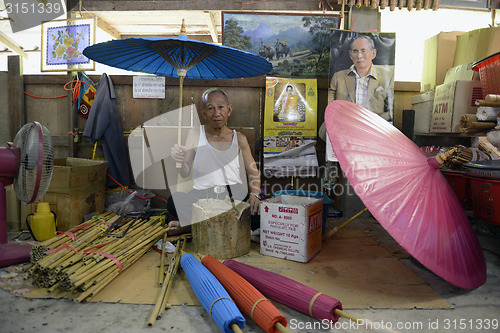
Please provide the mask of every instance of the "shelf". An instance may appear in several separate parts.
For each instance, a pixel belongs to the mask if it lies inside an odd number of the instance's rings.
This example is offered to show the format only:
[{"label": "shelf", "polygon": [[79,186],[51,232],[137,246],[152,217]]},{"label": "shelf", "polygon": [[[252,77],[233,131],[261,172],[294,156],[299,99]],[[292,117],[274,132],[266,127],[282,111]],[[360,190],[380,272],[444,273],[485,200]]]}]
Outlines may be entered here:
[{"label": "shelf", "polygon": [[416,133],[413,135],[418,136],[434,136],[441,137],[445,136],[456,137],[460,137],[469,138],[486,136],[487,132],[463,132],[459,133]]},{"label": "shelf", "polygon": [[486,132],[476,132],[472,133],[415,133],[413,141],[419,146],[428,146],[433,145],[446,146],[450,146],[463,145],[467,147],[473,146],[471,145],[472,139],[477,137],[486,136]]}]

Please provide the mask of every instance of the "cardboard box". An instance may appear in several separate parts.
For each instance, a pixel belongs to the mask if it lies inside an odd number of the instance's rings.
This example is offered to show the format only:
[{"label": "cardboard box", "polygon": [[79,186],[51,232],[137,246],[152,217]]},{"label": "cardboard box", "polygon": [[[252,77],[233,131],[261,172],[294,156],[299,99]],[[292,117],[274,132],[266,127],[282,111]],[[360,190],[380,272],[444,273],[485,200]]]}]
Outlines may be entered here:
[{"label": "cardboard box", "polygon": [[463,81],[459,80],[441,85],[436,88],[433,108],[431,128],[431,132],[442,133],[460,133],[460,119],[463,114],[476,114],[477,108],[474,100],[482,98],[482,94],[480,81],[471,80],[469,81]]},{"label": "cardboard box", "polygon": [[20,231],[21,229],[20,218],[19,214],[20,208],[20,201],[17,197],[15,193],[14,187],[12,184],[5,187],[6,193],[6,211],[7,231]]},{"label": "cardboard box", "polygon": [[94,160],[68,157],[68,158],[54,159],[54,168],[48,192],[62,192],[66,193],[71,190],[82,189],[96,185],[105,185],[106,179],[107,161],[101,160]]},{"label": "cardboard box", "polygon": [[457,37],[457,43],[454,57],[453,66],[461,65],[462,64],[475,62],[500,51],[500,27],[490,27],[488,28],[483,28],[470,31],[463,34]]},{"label": "cardboard box", "polygon": [[472,63],[466,63],[461,65],[460,65],[450,68],[447,70],[445,78],[444,83],[448,83],[460,80],[479,80],[480,78],[479,73],[472,70]]},{"label": "cardboard box", "polygon": [[429,133],[430,131],[431,118],[433,109],[434,97],[434,93],[435,92],[431,91],[426,93],[418,95],[412,96],[411,100],[414,111],[415,109],[414,130],[415,133]]},{"label": "cardboard box", "polygon": [[21,222],[24,227],[27,214],[34,214],[36,211],[36,206],[38,202],[48,202],[51,210],[55,212],[57,217],[57,230],[62,231],[66,231],[84,222],[84,216],[89,213],[94,212],[103,212],[105,207],[107,161],[76,158],[68,158],[64,159],[55,159],[53,172],[50,185],[45,195],[38,201],[28,205],[21,205]]},{"label": "cardboard box", "polygon": [[260,218],[261,222],[260,235],[260,253],[266,255],[277,257],[300,262],[307,262],[313,258],[321,249],[322,241],[322,216],[323,198],[302,197],[287,195],[280,195],[262,202],[260,209]]},{"label": "cardboard box", "polygon": [[424,43],[423,70],[421,84],[421,92],[433,91],[435,87],[443,83],[445,78],[446,73],[449,68],[453,67],[453,62],[456,44],[458,36],[464,33],[460,31],[453,31],[451,32],[442,32],[426,40]]}]

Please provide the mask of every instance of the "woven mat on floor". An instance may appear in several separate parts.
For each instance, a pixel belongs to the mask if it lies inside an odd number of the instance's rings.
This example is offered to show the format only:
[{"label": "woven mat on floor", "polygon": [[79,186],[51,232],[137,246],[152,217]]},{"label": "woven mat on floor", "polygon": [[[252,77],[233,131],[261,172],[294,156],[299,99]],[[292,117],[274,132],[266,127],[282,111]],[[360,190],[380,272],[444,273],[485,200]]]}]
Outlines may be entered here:
[{"label": "woven mat on floor", "polygon": [[[307,263],[302,263],[261,255],[258,244],[252,243],[252,249],[250,253],[235,260],[286,276],[340,300],[345,309],[386,308],[449,308],[450,304],[438,294],[424,281],[413,273],[403,264],[375,242],[373,238],[359,229],[345,228],[332,239],[324,243],[321,252]],[[160,254],[153,251],[144,256],[115,279],[91,300],[91,302],[115,302],[139,304],[154,304],[158,288],[158,270]],[[180,268],[174,281],[168,302],[173,305],[200,305],[183,272]],[[48,293],[43,289],[34,289],[23,296],[33,298],[72,297],[66,293]],[[189,252],[189,246],[185,249]]]}]

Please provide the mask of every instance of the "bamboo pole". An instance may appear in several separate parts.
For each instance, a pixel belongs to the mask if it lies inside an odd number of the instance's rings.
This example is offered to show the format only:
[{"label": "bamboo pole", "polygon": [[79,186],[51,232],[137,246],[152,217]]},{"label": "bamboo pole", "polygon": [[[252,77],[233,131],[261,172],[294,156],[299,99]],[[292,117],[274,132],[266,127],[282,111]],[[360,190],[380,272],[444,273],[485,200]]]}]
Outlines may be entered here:
[{"label": "bamboo pole", "polygon": [[166,232],[163,236],[162,248],[160,261],[160,265],[158,273],[158,283],[161,288],[163,284],[163,279],[165,272],[164,273],[165,259],[165,253],[167,237],[167,233]]},{"label": "bamboo pole", "polygon": [[95,295],[96,294],[106,286],[112,279],[118,275],[118,272],[109,272],[108,274],[102,282],[101,284],[95,285],[90,288],[82,293],[76,298],[75,299],[76,302],[81,302],[91,295]]},{"label": "bamboo pole", "polygon": [[[72,280],[75,286],[79,286],[85,282],[89,279],[95,276],[104,270],[115,264],[115,262],[110,260],[102,263],[98,263],[93,269],[84,276],[78,277],[78,280]],[[141,242],[133,246],[129,251],[133,253],[152,241],[150,240],[158,235],[152,235]],[[127,255],[125,250],[121,252],[114,256],[119,260],[122,255],[125,259]],[[162,234],[167,231],[163,230]]]},{"label": "bamboo pole", "polygon": [[[59,289],[71,292],[76,295],[75,301],[82,301],[96,294],[115,277],[146,253],[167,231],[161,224],[161,217],[147,219],[138,219],[122,238],[110,237],[104,234],[105,229],[99,226],[104,221],[111,223],[120,217],[113,213],[108,213],[74,228],[83,227],[74,231],[75,239],[66,235],[56,236],[46,241],[43,245],[36,248],[32,256],[33,264],[26,269],[28,278],[32,279],[34,285],[47,288],[48,292],[53,292]],[[63,246],[67,247],[52,253],[46,253],[48,248],[54,249]],[[114,260],[100,254],[114,256],[121,266],[120,268]],[[126,228],[128,223],[132,223],[131,219],[122,226]],[[85,252],[98,249],[99,253]],[[93,258],[97,260],[88,260]]]},{"label": "bamboo pole", "polygon": [[330,238],[334,235],[341,229],[347,225],[352,222],[367,211],[369,210],[366,208],[363,209],[363,210],[359,212],[343,223],[337,227],[335,227],[329,231],[323,236],[323,240],[326,240]]},{"label": "bamboo pole", "polygon": [[236,333],[242,333],[242,331],[238,326],[236,323],[232,323],[231,325],[231,329]]},{"label": "bamboo pole", "polygon": [[276,322],[274,326],[274,328],[275,328],[279,331],[283,333],[288,333],[289,331],[288,329],[279,322]]},{"label": "bamboo pole", "polygon": [[[124,242],[125,242],[129,239],[128,237],[118,238],[106,236],[107,237],[103,237],[102,243],[99,245],[104,245],[98,250],[100,251],[108,253],[113,252],[114,249]],[[85,260],[84,261],[90,260],[94,260],[99,261],[100,256],[98,254],[90,253],[81,260]],[[92,246],[90,246],[85,250],[90,250]]]},{"label": "bamboo pole", "polygon": [[[89,299],[93,297],[108,284],[112,281],[111,280],[119,274],[119,271],[117,267],[113,267],[112,272],[112,276],[114,276],[110,279],[106,278],[102,281],[91,288],[88,290],[92,289],[92,292],[88,293],[87,299]],[[146,253],[149,249],[141,249],[143,250],[129,257],[127,261],[125,262],[124,263],[124,269],[125,269],[135,262],[138,259]]]},{"label": "bamboo pole", "polygon": [[176,255],[176,257],[174,254],[175,260],[171,261],[171,265],[169,265],[169,269],[166,275],[170,274],[170,276],[168,282],[168,286],[165,294],[163,297],[162,303],[160,309],[160,310],[157,315],[160,319],[161,315],[166,308],[167,306],[167,302],[170,291],[173,284],[173,280],[177,273],[178,268],[180,263],[181,254],[184,250],[185,246],[187,242],[186,236],[182,236],[180,240],[181,241],[181,245],[175,248],[179,248],[179,250]]},{"label": "bamboo pole", "polygon": [[152,327],[157,319],[160,319],[163,311],[166,307],[168,296],[171,289],[173,279],[176,274],[180,261],[182,250],[183,252],[186,242],[186,237],[180,237],[177,244],[176,249],[170,261],[169,268],[167,273],[164,278],[163,284],[157,295],[154,307],[148,322],[148,326]]},{"label": "bamboo pole", "polygon": [[163,295],[167,292],[167,287],[169,284],[170,275],[168,273],[164,278],[163,284],[162,284],[161,288],[157,294],[156,298],[155,305],[149,319],[148,324],[149,327],[152,327],[157,319],[163,299]]}]

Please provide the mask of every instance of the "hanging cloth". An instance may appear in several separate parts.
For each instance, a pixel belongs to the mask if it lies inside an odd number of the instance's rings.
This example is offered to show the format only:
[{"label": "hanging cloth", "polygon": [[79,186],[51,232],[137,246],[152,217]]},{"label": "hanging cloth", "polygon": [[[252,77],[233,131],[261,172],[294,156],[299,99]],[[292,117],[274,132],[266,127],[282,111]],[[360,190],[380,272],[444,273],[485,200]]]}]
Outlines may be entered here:
[{"label": "hanging cloth", "polygon": [[[101,77],[98,85],[96,95],[92,105],[92,111],[89,116],[82,136],[88,137],[94,143],[101,139],[105,158],[108,163],[108,171],[111,176],[124,186],[129,186],[130,184],[128,153],[126,146],[120,119],[116,106],[116,97],[113,85],[110,77],[105,72]],[[109,176],[107,179],[107,186],[112,188],[118,186]]]},{"label": "hanging cloth", "polygon": [[79,85],[78,98],[77,102],[78,114],[82,117],[86,119],[88,118],[90,110],[94,100],[96,93],[95,83],[86,75],[82,72],[78,72],[77,75],[78,81],[81,81],[85,83]]}]

